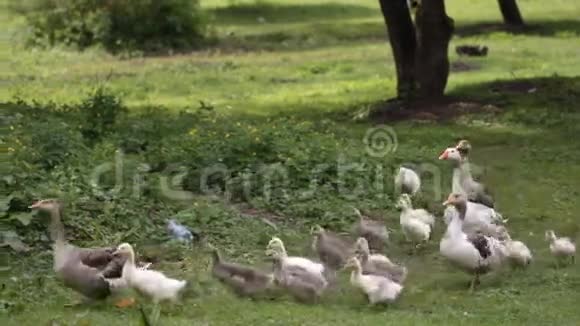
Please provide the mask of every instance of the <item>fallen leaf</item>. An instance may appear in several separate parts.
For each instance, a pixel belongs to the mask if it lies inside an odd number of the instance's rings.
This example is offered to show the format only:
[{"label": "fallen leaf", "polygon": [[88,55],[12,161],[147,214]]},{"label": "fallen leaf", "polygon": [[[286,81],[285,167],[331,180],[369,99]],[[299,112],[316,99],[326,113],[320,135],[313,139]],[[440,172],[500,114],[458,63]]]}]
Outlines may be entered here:
[{"label": "fallen leaf", "polygon": [[126,308],[134,305],[135,303],[135,299],[131,297],[129,298],[124,298],[116,302],[115,305],[118,308]]}]

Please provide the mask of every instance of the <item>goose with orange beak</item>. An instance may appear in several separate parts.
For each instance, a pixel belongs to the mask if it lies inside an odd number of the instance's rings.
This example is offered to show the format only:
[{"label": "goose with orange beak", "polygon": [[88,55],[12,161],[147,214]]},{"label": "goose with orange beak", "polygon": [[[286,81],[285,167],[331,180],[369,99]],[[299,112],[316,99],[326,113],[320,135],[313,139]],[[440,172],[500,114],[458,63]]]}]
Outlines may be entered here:
[{"label": "goose with orange beak", "polygon": [[456,146],[445,149],[439,157],[439,160],[445,160],[450,162],[453,166],[452,193],[463,193],[467,194],[468,200],[472,202],[479,203],[493,209],[495,205],[493,198],[486,190],[484,185],[474,180],[472,176],[469,161],[469,154],[471,151],[471,144],[466,140],[461,140]]},{"label": "goose with orange beak", "polygon": [[[466,189],[482,189],[482,185],[472,180],[469,170],[467,159],[467,155],[471,149],[470,143],[462,139],[456,147],[447,148],[439,157],[440,160],[446,160],[450,162],[454,165],[452,182],[452,193],[461,194],[465,195],[467,199],[467,208],[463,227],[463,231],[469,234],[480,232],[490,236],[497,236],[497,228],[499,224],[503,224],[507,222],[499,212],[479,202],[472,201],[472,198],[476,198],[479,191],[466,191]],[[448,225],[458,214],[457,210],[451,205],[444,211],[444,220]],[[473,187],[474,184],[480,185]]]},{"label": "goose with orange beak", "polygon": [[479,276],[498,269],[506,263],[506,249],[502,242],[494,238],[478,233],[468,235],[463,230],[463,225],[465,218],[467,207],[467,200],[465,195],[461,194],[451,194],[443,204],[446,206],[450,205],[455,207],[458,213],[449,224],[445,233],[440,243],[440,253],[444,257],[453,265],[462,270],[474,276],[470,284],[470,290],[474,290],[479,283]]},{"label": "goose with orange beak", "polygon": [[62,204],[59,200],[53,199],[45,199],[34,203],[28,208],[48,213],[51,218],[50,227],[50,234],[54,244],[53,254],[54,262],[54,271],[65,286],[83,295],[87,301],[104,299],[110,295],[116,288],[111,287],[111,280],[115,280],[120,278],[124,262],[124,258],[116,258],[113,254],[115,247],[93,248],[81,248],[68,243],[65,238],[65,233],[64,226],[61,220],[62,210]]}]

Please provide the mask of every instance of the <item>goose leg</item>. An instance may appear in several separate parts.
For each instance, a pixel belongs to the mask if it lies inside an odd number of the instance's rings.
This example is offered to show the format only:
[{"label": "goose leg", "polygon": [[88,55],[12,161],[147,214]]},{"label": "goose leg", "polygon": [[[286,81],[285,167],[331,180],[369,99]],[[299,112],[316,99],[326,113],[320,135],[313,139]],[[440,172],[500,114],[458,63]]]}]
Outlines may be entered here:
[{"label": "goose leg", "polygon": [[152,325],[158,325],[158,321],[160,316],[161,307],[160,307],[159,303],[155,303],[153,308],[151,320]]},{"label": "goose leg", "polygon": [[67,303],[62,306],[67,307],[76,307],[84,305],[89,305],[95,302],[96,301],[92,299],[87,297],[83,297],[83,298],[74,302]]},{"label": "goose leg", "polygon": [[470,292],[473,293],[476,287],[479,283],[479,274],[476,273],[474,277],[471,282],[470,287]]}]

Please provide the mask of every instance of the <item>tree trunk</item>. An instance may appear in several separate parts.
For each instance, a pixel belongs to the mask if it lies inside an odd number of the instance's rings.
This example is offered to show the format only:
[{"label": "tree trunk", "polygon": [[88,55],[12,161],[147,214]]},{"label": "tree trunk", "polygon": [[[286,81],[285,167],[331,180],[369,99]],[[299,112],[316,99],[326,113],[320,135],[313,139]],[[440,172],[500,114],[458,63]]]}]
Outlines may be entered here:
[{"label": "tree trunk", "polygon": [[416,38],[413,23],[406,0],[379,0],[382,12],[387,26],[389,39],[395,61],[397,77],[397,96],[400,98],[409,98],[415,93],[416,87],[414,68],[415,64]]},{"label": "tree trunk", "polygon": [[454,28],[454,23],[452,19],[446,15],[444,0],[429,0],[427,1],[422,1],[416,13],[416,33],[417,43],[415,75],[419,90],[419,97],[438,97],[443,95],[447,83],[449,72],[448,46],[452,36]]},{"label": "tree trunk", "polygon": [[504,23],[511,26],[523,26],[524,22],[517,4],[516,0],[498,0],[499,7],[503,17]]}]

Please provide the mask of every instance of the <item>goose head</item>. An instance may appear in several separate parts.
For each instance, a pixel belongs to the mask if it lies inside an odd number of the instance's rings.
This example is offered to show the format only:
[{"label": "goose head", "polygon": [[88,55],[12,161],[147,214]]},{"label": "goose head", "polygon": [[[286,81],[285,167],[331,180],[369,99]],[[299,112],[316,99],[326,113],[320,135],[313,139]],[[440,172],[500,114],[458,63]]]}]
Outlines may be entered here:
[{"label": "goose head", "polygon": [[[467,198],[464,194],[453,193],[448,196],[447,200],[443,203],[443,206],[454,206],[458,211],[466,213],[465,212],[465,211],[467,207]],[[461,218],[465,218],[465,214],[459,214]]]},{"label": "goose head", "polygon": [[347,270],[360,270],[362,269],[361,264],[358,258],[356,257],[353,257],[349,258],[344,266],[344,269]]},{"label": "goose head", "polygon": [[471,150],[471,145],[468,140],[462,139],[464,140],[460,140],[456,146],[456,147],[460,153],[461,154],[465,156],[467,156]]},{"label": "goose head", "polygon": [[554,231],[552,230],[547,230],[545,233],[545,239],[548,241],[552,242],[556,240],[556,236]]},{"label": "goose head", "polygon": [[325,233],[325,232],[324,228],[319,225],[316,225],[311,228],[310,233],[315,236],[319,236]]},{"label": "goose head", "polygon": [[363,220],[364,218],[363,214],[361,212],[358,208],[354,207],[353,208],[354,212],[359,219],[359,220]]},{"label": "goose head", "polygon": [[446,149],[445,149],[441,155],[439,156],[439,160],[445,160],[458,164],[462,162],[463,161],[463,157],[460,151],[457,147],[450,147]]},{"label": "goose head", "polygon": [[121,243],[113,253],[113,256],[120,256],[127,257],[132,261],[134,261],[135,256],[133,248],[129,243]]},{"label": "goose head", "polygon": [[40,200],[36,202],[29,206],[30,209],[49,212],[51,211],[58,210],[61,208],[61,204],[59,200],[55,199],[43,199],[45,200]]},{"label": "goose head", "polygon": [[279,250],[271,248],[267,248],[265,251],[265,255],[273,262],[276,263],[281,262],[284,257],[284,254]]},{"label": "goose head", "polygon": [[369,255],[370,251],[369,247],[368,242],[365,238],[361,237],[357,239],[355,246],[355,255],[359,256],[360,255]]},{"label": "goose head", "polygon": [[267,246],[267,255],[269,251],[270,254],[276,253],[282,256],[286,255],[286,252],[284,244],[281,239],[277,237],[273,237],[269,242]]},{"label": "goose head", "polygon": [[511,236],[510,236],[508,231],[506,227],[502,225],[503,226],[498,226],[495,230],[495,234],[497,239],[504,241],[509,241],[511,240]]},{"label": "goose head", "polygon": [[410,196],[407,194],[401,194],[396,205],[395,206],[397,209],[402,210],[407,209],[412,207],[412,204]]}]

